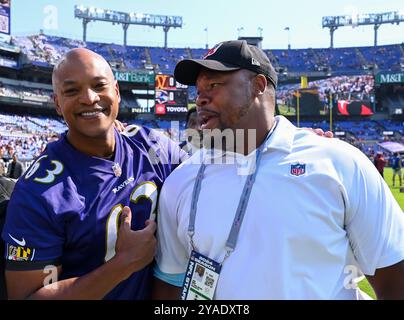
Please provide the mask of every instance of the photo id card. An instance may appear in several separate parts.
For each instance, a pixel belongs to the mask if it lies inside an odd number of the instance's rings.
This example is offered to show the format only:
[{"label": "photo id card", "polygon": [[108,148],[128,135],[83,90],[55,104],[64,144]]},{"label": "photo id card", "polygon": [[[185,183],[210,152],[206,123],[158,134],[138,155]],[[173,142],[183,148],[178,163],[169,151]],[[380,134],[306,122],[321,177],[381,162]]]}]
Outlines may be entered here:
[{"label": "photo id card", "polygon": [[215,292],[218,281],[221,268],[221,265],[217,262],[195,251],[192,251],[188,265],[181,294],[181,300],[212,300]]}]

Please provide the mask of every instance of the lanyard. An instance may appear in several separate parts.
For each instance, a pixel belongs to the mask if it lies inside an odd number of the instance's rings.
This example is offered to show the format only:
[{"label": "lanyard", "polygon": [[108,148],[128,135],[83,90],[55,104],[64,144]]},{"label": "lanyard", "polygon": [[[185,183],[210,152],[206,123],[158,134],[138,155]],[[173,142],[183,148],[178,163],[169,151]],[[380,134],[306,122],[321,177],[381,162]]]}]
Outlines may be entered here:
[{"label": "lanyard", "polygon": [[[272,129],[268,134],[265,140],[262,144],[256,151],[256,157],[255,168],[252,173],[247,176],[233,222],[226,244],[226,254],[221,264],[235,249],[239,233],[243,220],[257,173],[263,149],[274,130],[277,122],[276,121]],[[197,174],[193,190],[188,231],[190,238],[192,249],[195,250],[195,246],[193,241],[193,237],[195,233],[195,223],[198,199],[200,194],[202,181],[204,177],[204,173],[207,166],[203,160],[202,163]]]}]

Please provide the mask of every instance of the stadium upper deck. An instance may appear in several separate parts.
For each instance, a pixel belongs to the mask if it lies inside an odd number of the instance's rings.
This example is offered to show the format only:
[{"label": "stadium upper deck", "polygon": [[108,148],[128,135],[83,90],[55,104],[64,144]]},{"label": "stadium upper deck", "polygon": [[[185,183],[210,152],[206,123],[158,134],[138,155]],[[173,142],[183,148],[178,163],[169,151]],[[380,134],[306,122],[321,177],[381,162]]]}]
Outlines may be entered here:
[{"label": "stadium upper deck", "polygon": [[[85,43],[83,41],[40,34],[26,37],[13,37],[13,44],[19,47],[31,63],[43,66],[52,66],[60,57],[64,53],[73,47],[84,46],[101,54],[109,61],[122,70],[145,69],[153,69],[157,72],[172,73],[176,63],[185,58],[199,58],[205,53],[206,49],[176,48],[168,48],[132,46],[124,47],[120,45],[89,42]],[[357,74],[373,68],[382,71],[396,71],[404,67],[404,44],[397,44],[372,47],[360,47],[316,49],[264,50],[278,71],[291,73],[324,72],[336,74]]]}]

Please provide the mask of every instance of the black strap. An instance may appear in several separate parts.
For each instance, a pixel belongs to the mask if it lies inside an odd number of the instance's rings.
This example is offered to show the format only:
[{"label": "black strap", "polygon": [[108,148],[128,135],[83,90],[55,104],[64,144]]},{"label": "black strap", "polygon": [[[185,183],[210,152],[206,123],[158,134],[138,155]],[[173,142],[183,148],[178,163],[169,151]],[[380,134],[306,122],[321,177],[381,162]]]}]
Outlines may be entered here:
[{"label": "black strap", "polygon": [[41,261],[18,261],[6,260],[6,265],[5,269],[11,271],[22,271],[39,270],[43,270],[46,266],[50,265],[55,266],[60,266],[61,264],[61,260],[59,259],[53,259],[55,260]]}]

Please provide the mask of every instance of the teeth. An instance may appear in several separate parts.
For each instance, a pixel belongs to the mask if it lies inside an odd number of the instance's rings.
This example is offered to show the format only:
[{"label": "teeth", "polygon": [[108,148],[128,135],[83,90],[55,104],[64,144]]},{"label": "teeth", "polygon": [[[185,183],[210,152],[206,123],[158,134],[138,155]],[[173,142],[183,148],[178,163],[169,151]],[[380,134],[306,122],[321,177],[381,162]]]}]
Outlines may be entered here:
[{"label": "teeth", "polygon": [[80,114],[83,116],[94,116],[100,113],[100,111],[96,111],[94,112],[84,112]]}]

